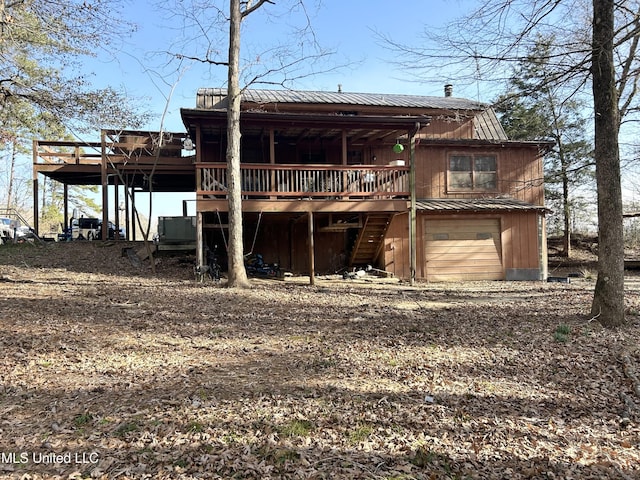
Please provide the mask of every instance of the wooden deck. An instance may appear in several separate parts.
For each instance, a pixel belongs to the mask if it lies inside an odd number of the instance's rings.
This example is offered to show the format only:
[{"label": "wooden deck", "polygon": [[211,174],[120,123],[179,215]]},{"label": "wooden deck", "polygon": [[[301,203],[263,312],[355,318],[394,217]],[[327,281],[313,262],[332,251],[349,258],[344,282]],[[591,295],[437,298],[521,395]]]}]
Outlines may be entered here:
[{"label": "wooden deck", "polygon": [[[405,200],[409,199],[408,167],[400,166],[354,166],[297,164],[293,165],[263,164],[241,164],[242,195],[244,200],[338,200]],[[228,181],[226,163],[197,163],[196,167],[198,179],[197,199],[202,200],[226,198],[228,193],[227,185]]]}]

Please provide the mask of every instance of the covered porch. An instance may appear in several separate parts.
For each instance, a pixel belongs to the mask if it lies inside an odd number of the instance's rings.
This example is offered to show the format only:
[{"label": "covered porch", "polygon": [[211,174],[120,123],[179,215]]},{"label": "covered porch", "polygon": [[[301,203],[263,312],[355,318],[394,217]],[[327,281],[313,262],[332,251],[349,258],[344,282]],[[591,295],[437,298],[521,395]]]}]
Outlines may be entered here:
[{"label": "covered porch", "polygon": [[[344,250],[345,266],[374,262],[379,254],[385,232],[393,215],[412,211],[412,198],[416,136],[429,125],[430,118],[422,115],[379,116],[375,115],[284,113],[261,111],[243,111],[241,117],[242,144],[241,149],[240,176],[243,214],[254,212],[290,218],[297,224],[306,223],[306,232],[298,231],[290,236],[297,244],[291,246],[298,252],[303,243],[307,251],[308,272],[312,282],[315,274],[316,238],[320,228],[332,232],[339,242],[353,243],[353,247],[338,246]],[[224,216],[228,211],[228,176],[226,158],[226,110],[182,109],[183,120],[196,146],[196,228],[199,236],[197,246],[204,245],[206,225],[210,224],[211,213]],[[330,219],[351,213],[357,220],[357,226],[350,221],[340,224]],[[335,246],[329,240],[326,247],[320,245],[318,251],[332,250]],[[199,249],[197,256],[199,264],[204,264],[203,252]],[[415,213],[409,217],[415,231]]]}]

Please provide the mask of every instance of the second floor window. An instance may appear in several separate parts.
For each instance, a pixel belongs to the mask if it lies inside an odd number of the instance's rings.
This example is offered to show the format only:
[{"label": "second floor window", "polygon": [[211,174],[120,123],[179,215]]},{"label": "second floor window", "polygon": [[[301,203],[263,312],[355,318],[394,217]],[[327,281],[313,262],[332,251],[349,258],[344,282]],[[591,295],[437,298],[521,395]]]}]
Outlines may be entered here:
[{"label": "second floor window", "polygon": [[482,191],[494,191],[497,186],[497,161],[495,155],[477,155],[457,154],[449,157],[448,180],[448,189],[451,191],[469,191],[473,190]]}]

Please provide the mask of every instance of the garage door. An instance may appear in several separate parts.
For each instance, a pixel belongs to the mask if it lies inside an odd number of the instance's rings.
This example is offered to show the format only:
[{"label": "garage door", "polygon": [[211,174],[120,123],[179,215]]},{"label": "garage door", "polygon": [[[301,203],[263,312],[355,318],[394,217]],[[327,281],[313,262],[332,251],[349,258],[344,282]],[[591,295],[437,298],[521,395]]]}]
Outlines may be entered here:
[{"label": "garage door", "polygon": [[483,280],[500,280],[504,279],[501,257],[500,224],[498,219],[457,219],[453,220],[425,220],[426,256],[425,254],[427,281]]}]

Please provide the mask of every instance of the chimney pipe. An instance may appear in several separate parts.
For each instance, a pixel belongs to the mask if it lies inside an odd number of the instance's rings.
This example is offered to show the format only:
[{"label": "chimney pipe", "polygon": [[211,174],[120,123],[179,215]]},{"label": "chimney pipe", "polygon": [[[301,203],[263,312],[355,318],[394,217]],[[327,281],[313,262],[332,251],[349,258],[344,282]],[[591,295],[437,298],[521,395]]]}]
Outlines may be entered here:
[{"label": "chimney pipe", "polygon": [[446,84],[444,87],[444,93],[445,97],[451,97],[453,93],[453,85],[451,84]]}]

